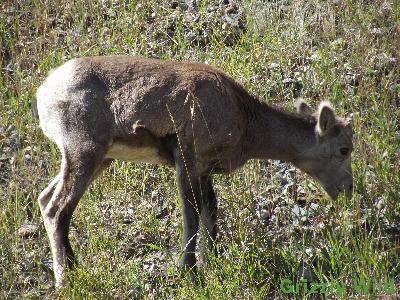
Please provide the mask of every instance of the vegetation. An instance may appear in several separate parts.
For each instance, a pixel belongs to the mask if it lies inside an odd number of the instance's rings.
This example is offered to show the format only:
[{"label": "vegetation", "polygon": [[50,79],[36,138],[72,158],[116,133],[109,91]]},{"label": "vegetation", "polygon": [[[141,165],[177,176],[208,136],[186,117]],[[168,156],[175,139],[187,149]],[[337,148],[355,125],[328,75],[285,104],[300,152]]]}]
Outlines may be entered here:
[{"label": "vegetation", "polygon": [[[237,1],[113,1],[26,1],[2,1],[0,12],[1,65],[0,96],[0,299],[34,299],[55,296],[68,299],[286,299],[310,299],[317,296],[309,293],[313,282],[318,285],[317,292],[331,299],[395,299],[400,294],[400,158],[400,1],[315,0]],[[322,100],[330,100],[340,115],[352,114],[355,134],[353,164],[356,191],[352,200],[341,197],[336,201],[329,200],[314,181],[285,163],[279,162],[252,161],[231,176],[217,176],[215,181],[219,200],[219,257],[210,256],[210,263],[201,269],[206,283],[196,288],[177,268],[181,230],[181,217],[173,170],[160,166],[115,162],[92,186],[81,201],[74,215],[71,238],[80,266],[70,274],[71,281],[65,289],[57,293],[52,288],[51,257],[46,235],[36,200],[40,192],[58,171],[60,158],[57,148],[42,134],[37,121],[31,116],[29,104],[37,88],[52,68],[73,57],[108,54],[127,54],[207,63],[222,69],[269,103],[293,109],[293,97],[302,96],[314,107]]]}]

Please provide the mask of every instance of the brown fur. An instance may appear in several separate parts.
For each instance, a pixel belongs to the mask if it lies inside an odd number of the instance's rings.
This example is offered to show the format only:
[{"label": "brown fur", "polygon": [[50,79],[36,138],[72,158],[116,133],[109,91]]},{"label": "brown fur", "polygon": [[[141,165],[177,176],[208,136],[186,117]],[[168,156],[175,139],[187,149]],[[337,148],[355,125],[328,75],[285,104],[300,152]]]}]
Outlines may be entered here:
[{"label": "brown fur", "polygon": [[68,240],[69,223],[76,205],[93,178],[114,158],[167,164],[176,168],[178,186],[181,198],[184,222],[182,242],[183,250],[182,266],[194,270],[196,262],[194,254],[200,219],[211,247],[216,237],[216,215],[217,203],[213,189],[211,174],[219,172],[228,173],[240,167],[251,158],[284,160],[292,163],[318,180],[331,197],[335,198],[342,189],[351,196],[352,182],[350,155],[352,149],[351,126],[347,120],[336,117],[332,108],[326,103],[321,104],[320,108],[314,115],[303,101],[297,105],[301,113],[290,113],[270,106],[251,95],[239,84],[222,72],[207,65],[124,56],[92,57],[75,59],[54,70],[37,92],[37,109],[41,125],[46,135],[57,143],[62,155],[62,164],[60,173],[40,195],[39,203],[53,251],[56,286],[64,285],[66,262],[73,262],[73,253]]}]

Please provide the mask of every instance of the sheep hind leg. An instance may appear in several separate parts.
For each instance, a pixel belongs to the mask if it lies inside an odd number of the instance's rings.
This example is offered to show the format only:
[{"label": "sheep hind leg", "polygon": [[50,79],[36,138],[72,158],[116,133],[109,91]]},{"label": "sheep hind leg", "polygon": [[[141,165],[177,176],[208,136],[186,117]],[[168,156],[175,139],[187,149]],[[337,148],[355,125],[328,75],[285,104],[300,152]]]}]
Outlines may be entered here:
[{"label": "sheep hind leg", "polygon": [[212,182],[212,178],[210,174],[201,178],[202,209],[200,217],[202,230],[201,231],[200,258],[203,264],[208,261],[207,254],[216,255],[216,250],[215,243],[217,232],[216,219],[217,221],[217,201],[213,187]]},{"label": "sheep hind leg", "polygon": [[[62,157],[61,172],[40,195],[39,202],[45,226],[50,242],[53,259],[53,264],[56,289],[65,286],[66,266],[71,267],[75,266],[75,258],[68,236],[72,215],[80,199],[89,185],[97,171],[102,167],[105,151],[104,147],[95,143],[89,143],[86,141],[80,145],[79,151],[68,149],[61,147]],[[49,196],[52,191],[52,197]]]}]

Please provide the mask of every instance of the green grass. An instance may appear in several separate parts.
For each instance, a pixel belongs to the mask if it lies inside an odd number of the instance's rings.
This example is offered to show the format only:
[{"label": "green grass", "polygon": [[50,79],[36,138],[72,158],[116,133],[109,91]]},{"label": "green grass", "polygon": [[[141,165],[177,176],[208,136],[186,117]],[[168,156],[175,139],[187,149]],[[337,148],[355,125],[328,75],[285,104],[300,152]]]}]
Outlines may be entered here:
[{"label": "green grass", "polygon": [[[1,74],[0,83],[0,299],[36,299],[55,295],[52,289],[51,258],[47,238],[36,201],[40,192],[59,170],[58,149],[45,138],[29,109],[30,100],[50,69],[73,57],[112,54],[125,54],[204,62],[219,68],[243,83],[250,91],[271,103],[292,109],[293,94],[299,92],[315,108],[321,100],[330,100],[340,115],[353,113],[354,141],[353,166],[356,192],[352,200],[340,198],[333,203],[311,179],[297,171],[295,185],[281,191],[280,164],[251,161],[240,171],[228,176],[217,176],[215,182],[220,207],[218,224],[220,229],[218,240],[220,256],[210,258],[210,265],[201,269],[207,284],[196,288],[177,269],[181,229],[179,202],[173,171],[165,167],[115,162],[91,187],[82,199],[73,219],[71,238],[80,266],[69,274],[71,281],[58,296],[68,299],[262,299],[311,298],[301,288],[299,294],[285,293],[280,286],[283,278],[299,284],[302,276],[314,282],[327,283],[328,298],[360,299],[354,280],[371,278],[374,284],[394,283],[395,290],[370,289],[365,299],[394,299],[399,296],[400,281],[399,230],[394,232],[386,225],[400,220],[400,3],[395,0],[383,2],[377,1],[238,1],[238,6],[244,8],[242,18],[246,30],[223,29],[220,10],[210,10],[219,7],[219,1],[199,1],[195,13],[172,8],[168,1],[89,1],[51,5],[49,1],[34,1],[19,4],[6,1],[0,5]],[[319,205],[310,224],[293,225],[292,208],[303,201],[307,210],[315,203]],[[19,230],[25,222],[41,224],[33,236],[22,236]],[[260,211],[267,212],[275,218],[260,217]],[[160,206],[166,215],[159,215]]]}]

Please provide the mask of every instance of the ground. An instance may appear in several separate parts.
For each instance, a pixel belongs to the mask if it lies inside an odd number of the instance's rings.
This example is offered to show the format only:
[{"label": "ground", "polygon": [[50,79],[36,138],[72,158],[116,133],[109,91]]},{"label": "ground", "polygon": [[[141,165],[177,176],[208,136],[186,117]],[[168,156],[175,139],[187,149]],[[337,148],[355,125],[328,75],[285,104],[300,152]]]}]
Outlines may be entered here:
[{"label": "ground", "polygon": [[[46,297],[73,299],[297,299],[317,297],[309,293],[312,285],[329,299],[378,299],[397,299],[400,287],[400,158],[400,3],[396,1],[309,0],[243,1],[116,1],[61,2],[56,5],[50,1],[6,1],[0,4],[0,65],[0,295],[0,299],[39,299]],[[81,201],[72,221],[71,240],[79,261],[79,267],[69,274],[71,280],[66,288],[58,292],[53,289],[51,257],[48,242],[36,200],[40,192],[58,171],[60,158],[57,148],[42,134],[37,121],[31,116],[29,104],[37,88],[52,68],[73,57],[106,54],[127,54],[207,63],[225,71],[266,102],[292,110],[294,97],[303,97],[314,109],[322,99],[330,101],[340,116],[352,116],[355,135],[353,165],[356,192],[352,200],[341,197],[336,201],[330,200],[313,180],[286,163],[275,161],[253,161],[230,176],[216,176],[215,183],[219,204],[218,257],[211,256],[209,264],[201,267],[205,285],[196,288],[177,268],[181,230],[181,216],[173,170],[166,167],[116,162],[94,183]]]}]

